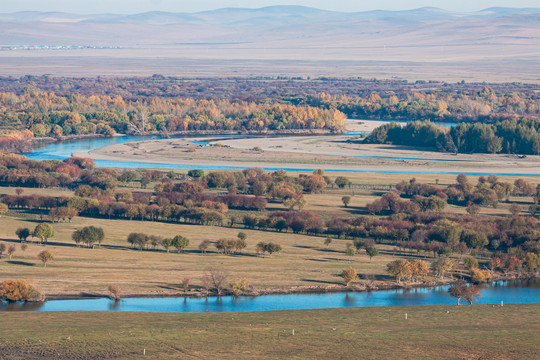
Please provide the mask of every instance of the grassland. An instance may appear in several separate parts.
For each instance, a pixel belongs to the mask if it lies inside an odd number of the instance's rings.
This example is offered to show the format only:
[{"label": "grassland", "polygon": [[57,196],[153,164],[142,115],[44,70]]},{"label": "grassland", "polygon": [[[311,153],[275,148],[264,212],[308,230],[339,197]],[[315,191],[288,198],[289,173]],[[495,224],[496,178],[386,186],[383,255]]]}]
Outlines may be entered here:
[{"label": "grassland", "polygon": [[374,308],[353,308],[242,313],[179,314],[114,312],[2,313],[2,321],[10,326],[0,327],[0,358],[5,359],[142,359],[146,358],[175,359],[209,358],[232,359],[262,358],[269,359],[306,359],[310,358],[347,359],[535,359],[540,351],[540,304],[498,306],[486,305],[464,306],[417,306]]},{"label": "grassland", "polygon": [[[24,253],[18,248],[12,259],[5,257],[0,260],[0,273],[2,278],[15,278],[34,279],[39,287],[47,294],[77,294],[81,292],[105,294],[109,284],[118,284],[126,293],[139,294],[174,294],[180,291],[182,279],[186,277],[191,278],[195,288],[201,285],[200,279],[208,267],[219,266],[225,270],[233,277],[246,278],[256,288],[288,289],[297,286],[341,286],[340,271],[351,264],[350,258],[344,254],[345,246],[352,240],[336,239],[327,247],[323,244],[324,238],[286,233],[265,232],[241,229],[247,236],[248,247],[242,254],[231,256],[216,253],[214,248],[205,255],[201,255],[196,246],[203,240],[215,241],[221,238],[235,238],[240,229],[236,228],[208,227],[195,225],[166,224],[157,222],[77,218],[71,223],[54,223],[56,234],[45,247],[54,253],[55,260],[44,268],[37,258],[37,254],[45,248],[37,244],[30,244]],[[129,232],[140,232],[165,236],[183,235],[190,239],[190,246],[183,254],[162,251],[140,251],[129,248],[126,239]],[[107,236],[101,248],[89,249],[76,247],[70,237],[74,230],[88,225],[102,226]],[[383,255],[374,258],[371,263],[366,255],[355,255],[352,265],[364,274],[383,275],[385,264],[392,259],[391,247],[382,247]],[[19,212],[10,212],[0,220],[2,224],[0,237],[8,244],[15,241],[14,231],[21,226],[35,226],[34,222],[21,219]],[[271,241],[279,243],[283,248],[282,254],[258,258],[255,254],[255,245],[261,241]]]},{"label": "grassland", "polygon": [[[222,227],[216,227],[143,221],[112,220],[76,217],[72,222],[54,223],[56,233],[46,247],[53,252],[55,260],[43,268],[36,255],[45,248],[32,242],[23,253],[14,232],[19,226],[33,229],[40,220],[39,214],[22,210],[11,210],[0,218],[0,243],[15,244],[17,250],[10,260],[6,255],[0,261],[0,279],[18,278],[34,280],[47,296],[106,295],[108,285],[118,284],[126,295],[177,295],[181,293],[181,283],[184,278],[191,278],[191,293],[201,290],[201,279],[209,267],[217,266],[228,272],[231,278],[245,278],[259,292],[344,290],[339,274],[342,269],[353,266],[363,278],[356,286],[386,286],[391,279],[384,273],[386,264],[396,258],[392,246],[378,245],[381,254],[371,261],[364,253],[351,258],[343,252],[350,240],[335,238],[329,246],[323,245],[324,237]],[[328,189],[321,194],[309,194],[305,196],[308,202],[306,209],[317,212],[326,220],[334,216],[354,216],[366,214],[365,204],[379,197],[382,191],[360,188]],[[129,248],[126,238],[131,231],[170,237],[180,234],[190,239],[190,244],[184,253],[166,253],[163,249],[142,251]],[[201,241],[206,240],[213,242],[222,238],[235,238],[239,231],[246,232],[248,246],[242,253],[233,256],[218,254],[212,246],[205,256],[196,249]],[[91,225],[103,227],[106,237],[101,247],[92,249],[76,247],[70,236],[74,230]],[[367,184],[390,185],[413,177],[407,174],[390,176],[383,174],[345,174],[357,185]],[[271,241],[280,244],[283,249],[282,253],[269,257],[255,256],[255,245],[261,241]],[[454,182],[454,175],[416,175],[417,181],[445,185]],[[72,195],[72,192],[56,189],[24,189],[24,194]],[[482,208],[481,213],[491,215],[508,215],[508,204],[503,203],[497,208]],[[345,208],[340,199],[345,195],[352,195],[351,205]],[[464,213],[464,207],[449,206],[446,211]],[[14,194],[14,188],[0,188],[0,194]],[[526,205],[533,202],[530,198],[511,199]],[[283,209],[281,204],[269,203],[269,210]],[[126,186],[124,190],[135,190]],[[477,180],[471,176],[472,183]],[[339,175],[332,173],[331,177]]]}]

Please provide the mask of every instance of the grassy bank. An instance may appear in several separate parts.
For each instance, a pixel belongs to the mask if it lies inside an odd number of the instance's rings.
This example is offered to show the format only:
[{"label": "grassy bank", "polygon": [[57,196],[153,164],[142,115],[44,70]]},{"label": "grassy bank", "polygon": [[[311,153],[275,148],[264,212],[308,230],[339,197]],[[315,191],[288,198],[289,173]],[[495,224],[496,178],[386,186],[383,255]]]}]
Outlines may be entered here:
[{"label": "grassy bank", "polygon": [[2,321],[10,326],[0,327],[0,359],[142,359],[147,358],[182,359],[201,358],[241,359],[254,358],[277,359],[289,358],[368,359],[532,359],[538,356],[540,339],[540,304],[508,305],[502,307],[487,305],[463,306],[422,306],[285,311],[242,313],[183,314],[91,312],[41,313],[2,313]]}]

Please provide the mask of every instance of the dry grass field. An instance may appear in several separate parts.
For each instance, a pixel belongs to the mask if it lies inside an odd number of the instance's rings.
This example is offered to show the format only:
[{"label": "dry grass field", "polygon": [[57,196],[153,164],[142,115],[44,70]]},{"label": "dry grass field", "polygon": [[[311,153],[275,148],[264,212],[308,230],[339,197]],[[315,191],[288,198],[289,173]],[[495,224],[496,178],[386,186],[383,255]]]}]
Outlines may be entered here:
[{"label": "dry grass field", "polygon": [[[174,314],[111,312],[64,312],[2,313],[2,321],[10,326],[0,327],[0,358],[7,360],[32,359],[148,359],[197,359],[201,358],[222,359],[315,359],[457,359],[530,360],[538,357],[540,340],[540,304],[498,306],[486,305],[462,306],[420,306],[369,308],[354,308],[260,312],[193,314]],[[403,319],[406,312],[409,319]]]}]

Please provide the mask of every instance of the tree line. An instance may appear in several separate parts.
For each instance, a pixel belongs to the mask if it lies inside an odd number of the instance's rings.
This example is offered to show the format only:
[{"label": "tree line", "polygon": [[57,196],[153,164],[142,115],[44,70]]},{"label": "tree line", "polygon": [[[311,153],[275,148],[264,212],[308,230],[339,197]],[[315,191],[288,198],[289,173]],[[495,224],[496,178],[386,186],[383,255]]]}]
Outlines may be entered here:
[{"label": "tree line", "polygon": [[444,152],[457,153],[496,153],[540,155],[540,119],[525,119],[498,121],[492,124],[482,123],[461,123],[448,129],[436,125],[429,121],[417,121],[401,126],[396,123],[385,124],[373,130],[371,134],[365,138],[364,142],[381,144],[386,143],[397,145],[428,147]]}]

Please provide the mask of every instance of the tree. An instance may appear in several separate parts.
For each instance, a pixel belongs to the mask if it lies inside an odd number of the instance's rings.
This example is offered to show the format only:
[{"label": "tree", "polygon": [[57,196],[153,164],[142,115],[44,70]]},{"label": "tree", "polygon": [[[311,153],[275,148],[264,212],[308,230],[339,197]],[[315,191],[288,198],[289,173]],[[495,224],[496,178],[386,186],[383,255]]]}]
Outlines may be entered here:
[{"label": "tree", "polygon": [[172,246],[173,240],[169,238],[166,238],[162,240],[161,245],[165,248],[167,253],[169,253],[170,249]]},{"label": "tree", "polygon": [[47,243],[48,239],[49,238],[53,237],[55,233],[54,229],[50,224],[44,223],[39,223],[35,228],[32,235],[39,238],[41,242],[43,242]]},{"label": "tree", "polygon": [[18,238],[19,238],[21,242],[25,242],[30,235],[30,230],[27,228],[19,228],[16,230],[16,234]]},{"label": "tree", "polygon": [[185,277],[182,281],[182,287],[185,293],[186,291],[186,294],[189,290],[189,288],[191,281],[191,279],[187,277]]},{"label": "tree", "polygon": [[244,232],[240,232],[237,234],[237,238],[241,240],[246,240],[247,238],[247,234],[244,233]]},{"label": "tree", "polygon": [[345,207],[349,207],[348,206],[351,200],[351,197],[349,196],[343,196],[342,199],[342,201]]},{"label": "tree", "polygon": [[7,250],[7,254],[8,254],[10,261],[11,259],[13,254],[16,250],[16,247],[13,245],[9,245]]},{"label": "tree", "polygon": [[343,188],[351,184],[351,181],[346,177],[342,176],[338,176],[334,181],[335,184],[338,185],[339,188]]},{"label": "tree", "polygon": [[396,279],[399,284],[403,278],[407,278],[411,276],[411,267],[409,262],[405,260],[399,259],[391,262],[387,264],[387,272]]},{"label": "tree", "polygon": [[357,272],[351,266],[350,268],[342,270],[341,276],[343,279],[347,287],[351,284],[349,283],[356,281],[358,278]]},{"label": "tree", "polygon": [[466,209],[467,213],[472,214],[470,215],[475,215],[479,213],[480,211],[480,206],[476,204],[472,203],[473,204],[468,205]]},{"label": "tree", "polygon": [[354,248],[352,244],[348,243],[346,247],[345,254],[350,257],[351,261],[355,254],[355,252]]},{"label": "tree", "polygon": [[480,291],[478,287],[474,285],[467,285],[463,280],[449,287],[448,291],[451,296],[457,298],[457,304],[460,305],[460,300],[463,299],[471,304],[479,297],[481,296]]},{"label": "tree", "polygon": [[241,295],[249,288],[249,284],[246,278],[242,278],[240,279],[236,279],[231,282],[230,286],[233,293],[233,296],[237,297]]},{"label": "tree", "polygon": [[257,252],[268,253],[269,253],[270,256],[274,253],[280,252],[282,249],[280,245],[272,242],[267,243],[265,242],[259,242],[257,245]]},{"label": "tree", "polygon": [[324,243],[327,247],[331,244],[332,240],[332,238],[328,237],[324,240]]},{"label": "tree", "polygon": [[521,205],[514,203],[512,203],[509,207],[509,212],[514,216],[516,216],[520,214],[522,210],[522,209]]},{"label": "tree", "polygon": [[442,257],[432,263],[431,267],[434,272],[441,278],[443,278],[446,273],[454,269],[456,266],[455,262],[446,257]]},{"label": "tree", "polygon": [[417,280],[424,277],[428,275],[429,271],[429,267],[427,263],[424,261],[418,259],[414,259],[416,260],[409,261],[410,267],[411,277]]},{"label": "tree", "polygon": [[146,247],[147,241],[148,243],[149,238],[146,234],[142,233],[130,233],[127,238],[128,244],[129,242],[132,247],[134,246],[138,247],[140,251],[141,250]]},{"label": "tree", "polygon": [[377,248],[375,247],[368,247],[366,250],[366,252],[370,258],[370,263],[372,259],[375,256],[379,255],[379,252]]},{"label": "tree", "polygon": [[6,213],[9,209],[7,205],[3,203],[0,203],[0,216]]},{"label": "tree", "polygon": [[464,295],[466,291],[465,287],[467,287],[466,283],[462,281],[459,282],[453,285],[448,289],[448,293],[449,293],[451,297],[453,297],[457,298],[457,305],[460,305],[460,302]]},{"label": "tree", "polygon": [[463,261],[465,268],[467,268],[469,270],[473,269],[478,267],[478,261],[476,258],[472,257],[466,257]]},{"label": "tree", "polygon": [[235,249],[237,252],[241,252],[241,250],[245,249],[247,247],[247,243],[245,239],[242,239],[240,238],[236,240],[234,246],[235,244]]},{"label": "tree", "polygon": [[486,234],[482,233],[476,232],[472,230],[464,229],[466,230],[463,230],[460,237],[462,242],[466,243],[469,248],[473,248],[478,249],[483,247],[489,244]]},{"label": "tree", "polygon": [[280,245],[270,242],[266,245],[265,249],[267,253],[268,252],[271,257],[273,253],[276,253],[281,252],[282,249]]},{"label": "tree", "polygon": [[4,301],[13,302],[20,301],[24,302],[31,301],[40,301],[44,298],[38,288],[33,285],[32,283],[25,280],[4,280],[0,285],[0,301]]},{"label": "tree", "polygon": [[206,252],[210,245],[210,241],[206,239],[200,243],[198,247],[201,252],[202,253],[206,254]]},{"label": "tree", "polygon": [[108,290],[110,294],[110,298],[116,301],[120,300],[121,296],[121,290],[119,286],[117,285],[109,285],[108,288]]},{"label": "tree", "polygon": [[38,255],[38,259],[42,261],[44,265],[44,267],[46,267],[47,263],[55,259],[54,258],[53,253],[48,250],[42,250]]},{"label": "tree", "polygon": [[173,245],[177,250],[178,252],[182,252],[189,244],[189,239],[186,238],[180,235],[178,235],[173,238]]},{"label": "tree", "polygon": [[215,290],[218,296],[221,296],[223,290],[225,286],[226,282],[229,277],[229,275],[226,271],[221,268],[217,267],[211,267],[207,269],[206,276],[211,284]]},{"label": "tree", "polygon": [[72,234],[72,238],[77,244],[82,243],[86,244],[88,248],[92,247],[96,243],[101,244],[105,236],[102,227],[88,226],[81,229],[77,230]]}]

